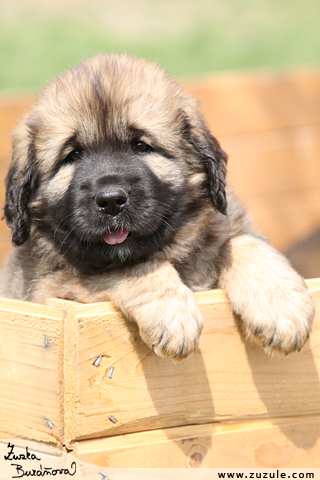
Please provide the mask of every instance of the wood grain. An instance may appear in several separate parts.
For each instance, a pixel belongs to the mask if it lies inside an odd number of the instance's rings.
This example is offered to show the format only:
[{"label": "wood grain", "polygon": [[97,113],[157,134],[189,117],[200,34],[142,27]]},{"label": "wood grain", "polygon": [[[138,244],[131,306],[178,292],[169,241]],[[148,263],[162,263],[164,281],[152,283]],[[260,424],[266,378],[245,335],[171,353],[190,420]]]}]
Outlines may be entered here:
[{"label": "wood grain", "polygon": [[[309,280],[308,285],[316,305],[317,313],[310,339],[300,353],[285,357],[279,355],[267,356],[260,347],[248,343],[242,338],[238,322],[233,316],[224,292],[219,289],[196,294],[206,323],[200,342],[200,348],[189,358],[180,364],[158,358],[140,339],[135,325],[129,324],[110,303],[79,305],[69,302],[50,301],[53,307],[6,299],[0,299],[1,327],[0,411],[1,431],[7,436],[21,437],[71,447],[74,441],[155,429],[208,423],[283,418],[290,416],[318,416],[320,412],[319,372],[320,368],[320,280]],[[45,348],[44,334],[49,344]],[[110,367],[115,368],[110,379]],[[54,425],[50,430],[47,419]]]},{"label": "wood grain", "polygon": [[82,461],[108,468],[219,468],[306,468],[320,468],[320,416],[315,417],[275,418],[244,422],[236,422],[220,424],[193,425],[118,436],[95,440],[76,442],[74,452]]},{"label": "wood grain", "polygon": [[[109,303],[76,307],[75,314],[79,323],[79,372],[79,395],[77,399],[78,410],[76,439],[94,437],[174,426],[243,418],[320,414],[320,388],[319,384],[320,364],[320,296],[319,281],[309,283],[318,312],[315,321],[312,335],[300,354],[284,357],[277,354],[271,357],[255,344],[246,342],[240,333],[241,327],[233,316],[228,302],[221,291],[204,292],[199,294],[199,303],[205,319],[205,325],[200,341],[200,347],[191,357],[176,366],[170,360],[158,358],[140,339],[136,327],[126,322]],[[115,368],[112,380],[108,377],[111,365]],[[100,355],[102,359],[97,368],[93,363]],[[117,418],[117,423],[110,422],[110,416]]]},{"label": "wood grain", "polygon": [[[58,444],[63,430],[63,420],[59,406],[59,399],[62,393],[61,388],[61,379],[58,374],[58,366],[61,361],[63,354],[59,340],[64,315],[62,310],[30,303],[1,299],[0,306],[1,319],[0,324],[0,347],[1,357],[0,380],[0,413],[1,435],[10,438],[15,436]],[[47,344],[45,347],[45,335]]]},{"label": "wood grain", "polygon": [[64,354],[61,374],[63,378],[63,394],[62,398],[64,418],[64,427],[62,443],[69,449],[70,444],[77,435],[77,428],[76,428],[78,409],[79,388],[78,377],[78,345],[79,341],[78,337],[79,333],[78,328],[78,322],[74,313],[75,309],[71,304],[68,308],[64,323],[63,348]]}]

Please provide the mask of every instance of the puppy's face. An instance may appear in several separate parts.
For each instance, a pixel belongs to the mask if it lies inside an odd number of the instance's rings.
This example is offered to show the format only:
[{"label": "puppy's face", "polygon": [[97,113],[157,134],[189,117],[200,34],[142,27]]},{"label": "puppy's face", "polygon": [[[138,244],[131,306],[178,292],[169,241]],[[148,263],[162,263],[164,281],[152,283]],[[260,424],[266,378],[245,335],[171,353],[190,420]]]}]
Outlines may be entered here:
[{"label": "puppy's face", "polygon": [[155,66],[144,61],[124,56],[99,56],[84,62],[62,76],[45,89],[31,113],[19,126],[13,137],[13,162],[7,178],[7,202],[5,208],[6,219],[13,232],[13,242],[19,246],[36,233],[51,242],[56,251],[82,272],[97,271],[120,263],[142,259],[176,241],[177,233],[186,222],[193,223],[201,210],[210,204],[225,214],[225,155],[207,129],[194,101],[187,96],[180,87]]}]

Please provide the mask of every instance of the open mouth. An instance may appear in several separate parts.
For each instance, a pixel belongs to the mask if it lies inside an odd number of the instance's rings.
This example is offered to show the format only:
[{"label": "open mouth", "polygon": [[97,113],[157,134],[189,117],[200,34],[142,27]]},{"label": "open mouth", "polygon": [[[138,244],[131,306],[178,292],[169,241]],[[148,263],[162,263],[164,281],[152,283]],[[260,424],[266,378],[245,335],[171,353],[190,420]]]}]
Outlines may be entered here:
[{"label": "open mouth", "polygon": [[113,230],[113,228],[110,232],[106,233],[103,235],[103,239],[107,244],[112,245],[123,243],[129,235],[129,231],[124,229],[125,230]]}]

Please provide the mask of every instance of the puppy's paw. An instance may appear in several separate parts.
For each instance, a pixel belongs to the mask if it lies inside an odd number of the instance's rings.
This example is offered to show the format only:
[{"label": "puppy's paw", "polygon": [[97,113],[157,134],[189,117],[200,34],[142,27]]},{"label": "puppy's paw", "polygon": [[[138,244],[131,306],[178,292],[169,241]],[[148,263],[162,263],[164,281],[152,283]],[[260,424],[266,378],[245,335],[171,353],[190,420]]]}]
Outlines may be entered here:
[{"label": "puppy's paw", "polygon": [[266,351],[276,350],[286,354],[300,350],[308,339],[315,311],[311,297],[304,281],[290,265],[285,257],[261,240],[247,235],[243,235],[232,240],[232,262],[223,279],[233,310],[241,316],[246,334],[264,347]]},{"label": "puppy's paw", "polygon": [[286,354],[296,351],[300,351],[307,340],[310,332],[314,315],[314,307],[308,291],[304,284],[297,282],[296,286],[284,284],[276,280],[273,294],[268,293],[269,300],[266,304],[266,299],[262,298],[265,292],[261,292],[261,298],[259,303],[259,296],[255,297],[258,302],[256,306],[246,309],[248,311],[243,315],[244,327],[248,337],[252,337],[255,341],[263,346],[269,354],[273,349]]},{"label": "puppy's paw", "polygon": [[197,301],[193,293],[181,283],[177,288],[171,289],[163,296],[154,300],[138,313],[138,323],[141,337],[146,344],[151,348],[153,348],[156,354],[162,357],[168,357],[177,361],[181,360],[191,354],[198,344],[199,338],[203,324],[203,318]]}]

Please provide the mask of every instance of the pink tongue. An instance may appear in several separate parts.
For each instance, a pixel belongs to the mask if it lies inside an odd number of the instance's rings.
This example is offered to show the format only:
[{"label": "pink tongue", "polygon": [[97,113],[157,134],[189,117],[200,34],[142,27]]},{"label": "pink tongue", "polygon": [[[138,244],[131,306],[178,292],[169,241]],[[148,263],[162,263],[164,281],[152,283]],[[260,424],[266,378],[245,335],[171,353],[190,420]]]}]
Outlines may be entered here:
[{"label": "pink tongue", "polygon": [[124,241],[127,237],[129,233],[127,230],[119,231],[114,230],[109,233],[107,233],[103,235],[103,239],[106,243],[111,245],[124,242]]}]

